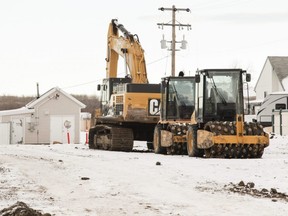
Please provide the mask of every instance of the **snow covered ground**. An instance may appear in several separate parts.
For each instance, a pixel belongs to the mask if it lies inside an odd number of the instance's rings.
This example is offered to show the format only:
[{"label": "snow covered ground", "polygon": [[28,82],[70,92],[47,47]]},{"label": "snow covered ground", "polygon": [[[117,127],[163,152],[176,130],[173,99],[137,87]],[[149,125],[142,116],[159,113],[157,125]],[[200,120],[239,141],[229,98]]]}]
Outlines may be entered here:
[{"label": "snow covered ground", "polygon": [[[269,192],[272,188],[282,193],[288,194],[288,137],[275,136],[270,142],[270,146],[266,148],[262,159],[214,159],[192,158],[185,156],[174,156],[158,155],[148,152],[112,152],[97,150],[90,150],[86,144],[28,145],[0,145],[0,210],[9,206],[19,201],[23,201],[31,207],[53,215],[86,216],[93,216],[97,215],[104,216],[139,215],[158,216],[162,215],[193,216],[209,216],[213,215],[236,216],[240,215],[251,216],[283,216],[288,215],[288,199],[257,197],[246,194],[235,193],[231,191],[232,184],[237,185],[241,181],[254,183],[257,190],[267,189]],[[135,150],[146,150],[142,142],[135,142]]]}]

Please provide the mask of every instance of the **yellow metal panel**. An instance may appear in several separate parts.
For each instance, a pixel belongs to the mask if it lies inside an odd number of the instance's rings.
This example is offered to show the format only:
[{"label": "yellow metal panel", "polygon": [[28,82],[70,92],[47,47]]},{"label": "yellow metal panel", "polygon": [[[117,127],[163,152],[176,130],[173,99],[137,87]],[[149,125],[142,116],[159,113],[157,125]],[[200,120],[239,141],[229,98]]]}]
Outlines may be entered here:
[{"label": "yellow metal panel", "polygon": [[145,121],[158,122],[160,117],[160,112],[156,115],[149,115],[148,111],[149,109],[149,105],[148,103],[149,99],[156,99],[160,100],[160,93],[141,93],[138,92],[134,93],[125,93],[124,96],[124,102],[123,113],[124,119],[134,121]]},{"label": "yellow metal panel", "polygon": [[197,124],[197,123],[195,115],[195,111],[194,111],[191,116],[191,124]]},{"label": "yellow metal panel", "polygon": [[218,135],[220,136],[214,136],[213,139],[214,144],[230,144],[228,143],[235,144],[260,144],[269,145],[269,139],[268,135],[264,136],[241,136],[241,137],[234,135],[222,135],[224,136]]},{"label": "yellow metal panel", "polygon": [[173,142],[176,143],[186,143],[187,142],[186,135],[174,135],[173,138]]}]

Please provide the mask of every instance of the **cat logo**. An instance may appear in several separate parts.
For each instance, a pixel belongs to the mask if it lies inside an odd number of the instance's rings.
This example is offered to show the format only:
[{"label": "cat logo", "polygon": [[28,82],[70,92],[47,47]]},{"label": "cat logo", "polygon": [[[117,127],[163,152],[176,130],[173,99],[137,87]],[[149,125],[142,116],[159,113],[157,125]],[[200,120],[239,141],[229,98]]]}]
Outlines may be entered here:
[{"label": "cat logo", "polygon": [[160,99],[149,99],[148,102],[148,115],[153,116],[159,116],[160,114]]}]

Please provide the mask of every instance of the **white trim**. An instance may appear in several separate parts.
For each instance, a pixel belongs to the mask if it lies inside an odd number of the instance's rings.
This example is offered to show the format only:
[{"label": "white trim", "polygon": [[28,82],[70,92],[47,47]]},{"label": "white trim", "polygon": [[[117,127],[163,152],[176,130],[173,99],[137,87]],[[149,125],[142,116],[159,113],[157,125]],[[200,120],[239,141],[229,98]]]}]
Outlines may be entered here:
[{"label": "white trim", "polygon": [[29,114],[33,113],[36,111],[33,109],[28,109],[27,107],[23,107],[18,109],[6,110],[0,111],[0,116],[7,116],[14,115]]},{"label": "white trim", "polygon": [[271,65],[272,67],[272,65],[269,59],[269,56],[266,58],[266,60],[263,66],[260,74],[255,85],[254,89],[255,93],[257,90],[257,86],[259,81],[261,77],[267,62],[269,60],[269,61]]}]

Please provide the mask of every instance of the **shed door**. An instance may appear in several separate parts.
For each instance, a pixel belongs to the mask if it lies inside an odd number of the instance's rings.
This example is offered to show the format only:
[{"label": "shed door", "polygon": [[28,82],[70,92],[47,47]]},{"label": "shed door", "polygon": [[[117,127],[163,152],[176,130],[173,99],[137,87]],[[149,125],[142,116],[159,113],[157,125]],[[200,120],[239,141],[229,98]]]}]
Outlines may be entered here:
[{"label": "shed door", "polygon": [[73,115],[65,116],[52,116],[54,115],[50,116],[50,143],[74,143],[75,135],[75,120]]},{"label": "shed door", "polygon": [[10,123],[0,123],[0,145],[5,144],[10,144]]},{"label": "shed door", "polygon": [[11,133],[11,144],[23,144],[24,140],[24,136],[23,138],[24,132],[24,118],[14,118],[13,120],[12,118]]}]

